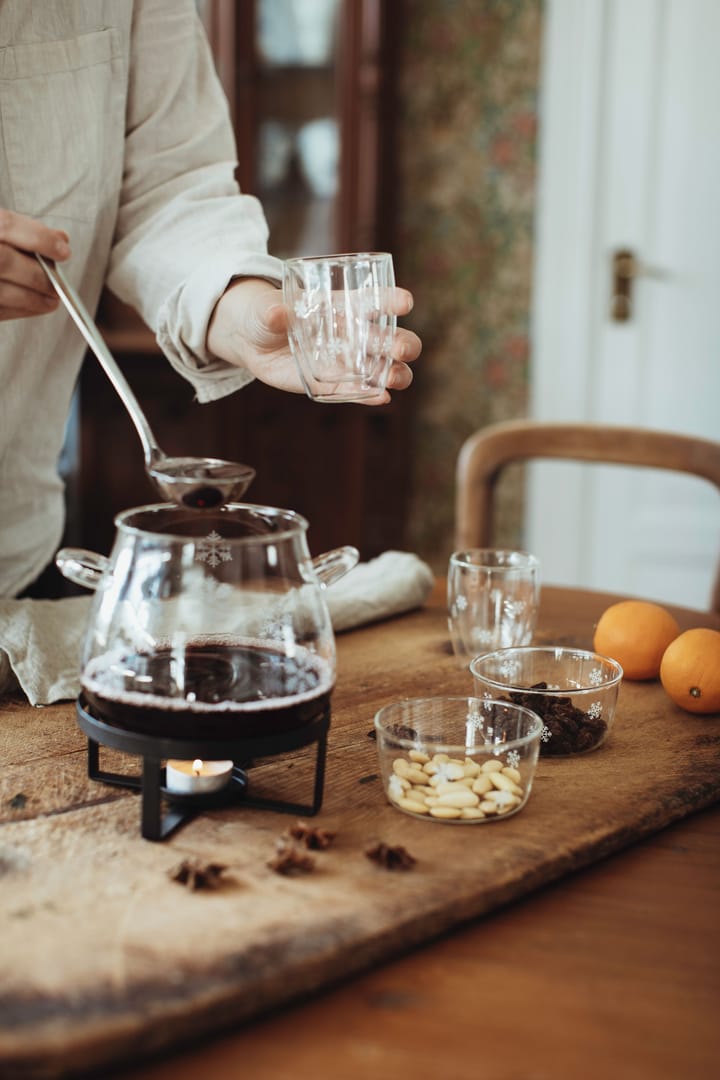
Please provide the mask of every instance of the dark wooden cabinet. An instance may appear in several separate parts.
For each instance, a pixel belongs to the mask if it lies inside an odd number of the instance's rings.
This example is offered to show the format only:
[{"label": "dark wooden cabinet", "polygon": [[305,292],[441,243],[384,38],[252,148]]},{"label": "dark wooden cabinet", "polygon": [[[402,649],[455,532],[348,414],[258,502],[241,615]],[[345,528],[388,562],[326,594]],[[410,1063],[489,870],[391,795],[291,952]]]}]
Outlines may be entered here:
[{"label": "dark wooden cabinet", "polygon": [[[261,198],[271,228],[270,251],[280,257],[345,250],[393,249],[392,105],[399,4],[373,0],[312,0],[207,0],[199,5],[231,108],[238,144],[240,186]],[[402,547],[409,476],[408,450],[411,400],[399,394],[388,407],[321,406],[300,395],[286,394],[257,382],[219,402],[198,406],[191,387],[165,364],[150,333],[131,312],[105,294],[97,317],[104,334],[132,385],[163,448],[169,452],[208,454],[244,461],[257,469],[257,476],[247,495],[248,500],[296,509],[310,521],[309,543],[313,554],[343,543],[357,544],[364,560],[392,547]],[[104,552],[114,537],[113,515],[121,509],[156,499],[145,476],[139,442],[123,408],[93,357],[87,358],[80,384],[81,447],[72,538]],[[300,45],[287,30],[288,15],[314,12],[329,15],[328,27],[307,27]]]}]

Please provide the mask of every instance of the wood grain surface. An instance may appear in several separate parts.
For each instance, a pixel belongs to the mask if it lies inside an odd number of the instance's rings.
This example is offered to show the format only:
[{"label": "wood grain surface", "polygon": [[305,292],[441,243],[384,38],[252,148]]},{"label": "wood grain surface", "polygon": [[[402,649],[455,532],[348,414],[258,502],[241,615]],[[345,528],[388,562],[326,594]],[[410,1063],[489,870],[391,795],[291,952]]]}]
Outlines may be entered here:
[{"label": "wood grain surface", "polygon": [[[615,728],[605,747],[581,758],[541,761],[531,798],[523,812],[503,822],[461,828],[411,819],[387,806],[379,785],[375,744],[368,736],[376,707],[398,697],[471,690],[470,676],[458,667],[449,650],[443,594],[439,590],[426,610],[340,636],[324,809],[314,823],[337,833],[333,847],[318,853],[315,872],[301,877],[283,878],[266,867],[277,839],[293,820],[277,814],[241,808],[214,811],[190,822],[164,844],[140,839],[137,796],[87,780],[85,746],[70,704],[39,710],[11,702],[1,709],[0,750],[4,766],[0,790],[0,1071],[1,1075],[57,1076],[140,1058],[254,1017],[378,963],[540,888],[719,799],[720,728],[717,718],[690,717],[671,705],[658,683],[623,685]],[[594,621],[612,597],[546,589],[537,640],[589,646]],[[252,787],[301,795],[310,778],[307,761],[300,755],[271,761],[251,772]],[[216,892],[189,891],[170,879],[168,872],[187,856],[227,864],[227,883]],[[418,861],[407,873],[382,871],[363,852],[374,839],[403,845]],[[713,624],[711,617],[676,611],[683,626]]]}]

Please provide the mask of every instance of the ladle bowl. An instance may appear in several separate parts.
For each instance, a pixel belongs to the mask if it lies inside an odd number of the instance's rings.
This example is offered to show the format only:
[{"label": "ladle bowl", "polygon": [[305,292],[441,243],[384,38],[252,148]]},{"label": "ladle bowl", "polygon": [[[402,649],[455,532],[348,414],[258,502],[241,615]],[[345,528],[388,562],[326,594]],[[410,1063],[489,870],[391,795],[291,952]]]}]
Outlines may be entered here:
[{"label": "ladle bowl", "polygon": [[122,371],[110,352],[94,321],[76,292],[56,263],[36,253],[36,257],[43,268],[55,290],[92,351],[107,374],[129,414],[142,444],[146,472],[163,499],[197,509],[213,508],[223,504],[240,500],[255,476],[255,470],[244,464],[211,457],[169,456],[159,446],[147,419]]},{"label": "ladle bowl", "polygon": [[226,503],[239,502],[256,474],[252,468],[218,458],[170,457],[162,454],[152,458],[147,470],[158,491],[166,500],[183,504],[196,509],[210,509]]}]

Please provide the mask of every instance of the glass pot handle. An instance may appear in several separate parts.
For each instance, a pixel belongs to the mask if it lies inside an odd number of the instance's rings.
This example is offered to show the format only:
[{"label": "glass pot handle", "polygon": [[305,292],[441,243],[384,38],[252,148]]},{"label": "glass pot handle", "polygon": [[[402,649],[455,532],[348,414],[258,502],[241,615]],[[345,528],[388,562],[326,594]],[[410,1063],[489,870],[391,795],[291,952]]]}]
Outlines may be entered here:
[{"label": "glass pot handle", "polygon": [[55,561],[56,565],[65,578],[80,586],[95,590],[103,574],[111,562],[107,557],[84,549],[76,548],[63,548],[56,554]]},{"label": "glass pot handle", "polygon": [[[93,590],[97,588],[100,579],[110,563],[109,558],[84,549],[63,548],[56,555],[55,562],[64,577],[79,585]],[[321,586],[326,587],[342,577],[359,562],[359,551],[350,545],[328,551],[313,560],[313,567],[320,581]]]},{"label": "glass pot handle", "polygon": [[342,577],[358,563],[360,555],[357,548],[350,546],[344,546],[319,555],[311,561],[322,587],[326,587]]}]

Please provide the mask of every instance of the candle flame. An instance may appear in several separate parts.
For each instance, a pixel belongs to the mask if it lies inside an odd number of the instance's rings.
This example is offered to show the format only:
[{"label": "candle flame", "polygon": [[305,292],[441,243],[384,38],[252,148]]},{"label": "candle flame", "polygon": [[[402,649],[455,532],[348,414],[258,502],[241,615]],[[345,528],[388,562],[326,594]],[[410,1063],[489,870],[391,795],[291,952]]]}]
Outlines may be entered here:
[{"label": "candle flame", "polygon": [[192,771],[194,776],[200,776],[202,772],[203,762],[201,759],[194,759],[192,767]]}]

